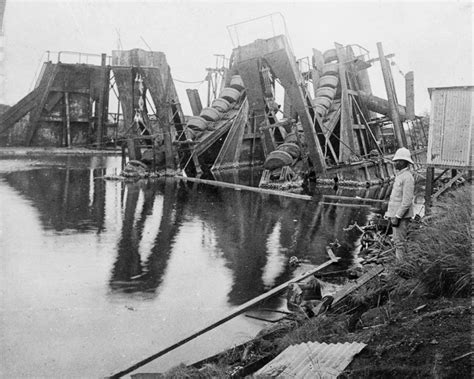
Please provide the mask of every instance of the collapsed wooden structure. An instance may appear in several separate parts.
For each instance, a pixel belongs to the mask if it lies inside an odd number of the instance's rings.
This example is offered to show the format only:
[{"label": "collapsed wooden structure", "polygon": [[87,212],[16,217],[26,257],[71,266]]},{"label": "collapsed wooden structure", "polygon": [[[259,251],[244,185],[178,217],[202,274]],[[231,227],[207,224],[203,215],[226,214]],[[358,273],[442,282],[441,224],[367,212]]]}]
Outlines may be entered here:
[{"label": "collapsed wooden structure", "polygon": [[[417,161],[418,151],[425,152],[426,136],[422,121],[414,114],[413,73],[406,74],[407,93],[406,106],[399,106],[387,57],[383,52],[382,45],[378,44],[378,58],[370,59],[368,50],[358,45],[334,44],[334,48],[323,52],[313,49],[311,58],[296,60],[286,35],[279,35],[234,48],[228,67],[219,68],[218,72],[223,75],[222,89],[219,95],[213,83],[215,98],[203,109],[197,91],[187,90],[194,116],[184,116],[165,54],[140,50],[114,51],[106,66],[107,57],[103,54],[100,65],[62,63],[58,53],[58,63],[46,62],[34,90],[0,116],[0,135],[8,135],[7,141],[14,144],[59,146],[90,145],[101,147],[108,143],[120,143],[130,159],[144,162],[154,170],[167,170],[173,174],[184,171],[188,176],[223,177],[228,170],[264,166],[259,186],[277,187],[283,183],[294,183],[298,187],[304,178],[315,176],[321,183],[378,184],[390,179],[394,171],[387,157],[402,145],[411,148]],[[380,61],[388,100],[372,95],[368,69],[376,61]],[[111,114],[112,98],[108,92],[116,94],[117,112]],[[18,121],[28,114],[29,123],[18,126]]]}]

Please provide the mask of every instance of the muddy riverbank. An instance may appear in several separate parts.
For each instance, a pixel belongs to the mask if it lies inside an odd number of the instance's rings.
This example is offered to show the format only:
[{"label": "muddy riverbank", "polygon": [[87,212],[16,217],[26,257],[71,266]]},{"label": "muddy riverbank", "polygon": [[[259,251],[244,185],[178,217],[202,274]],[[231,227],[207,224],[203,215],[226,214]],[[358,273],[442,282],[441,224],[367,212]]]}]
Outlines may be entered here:
[{"label": "muddy riverbank", "polygon": [[238,354],[226,354],[211,362],[193,367],[180,366],[158,377],[170,378],[175,377],[237,377],[249,375],[291,345],[312,341],[331,343],[362,342],[367,344],[366,348],[355,358],[342,374],[343,378],[422,378],[426,377],[447,378],[471,378],[471,361],[472,357],[471,338],[470,263],[470,250],[472,239],[470,228],[471,196],[472,185],[467,185],[445,195],[436,205],[431,216],[422,221],[410,234],[409,255],[401,262],[392,257],[384,262],[385,269],[382,275],[351,294],[343,306],[308,320],[300,318],[270,327]]}]

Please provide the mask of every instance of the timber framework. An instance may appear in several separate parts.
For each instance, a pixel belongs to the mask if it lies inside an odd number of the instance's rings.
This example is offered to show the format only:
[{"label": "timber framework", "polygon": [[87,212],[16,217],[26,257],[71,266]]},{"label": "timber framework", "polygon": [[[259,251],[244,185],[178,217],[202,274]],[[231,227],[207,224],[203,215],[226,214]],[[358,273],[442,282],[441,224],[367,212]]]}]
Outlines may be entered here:
[{"label": "timber framework", "polygon": [[[188,89],[187,94],[193,115],[184,115],[171,72],[164,53],[138,49],[113,51],[111,56],[63,52],[49,55],[36,82],[36,88],[0,116],[0,144],[16,146],[87,146],[97,148],[122,147],[125,160],[140,161],[151,171],[185,173],[190,176],[221,180],[237,169],[252,167],[260,170],[260,187],[278,188],[284,185],[298,186],[310,177],[321,183],[379,184],[389,180],[395,173],[389,158],[399,146],[411,148],[416,164],[424,163],[427,143],[427,131],[422,119],[414,111],[414,72],[406,73],[406,107],[399,104],[390,65],[393,54],[385,55],[381,42],[376,45],[377,56],[371,57],[368,49],[357,44],[344,45],[336,42],[332,48],[324,52],[312,47],[310,56],[297,59],[294,55],[288,36],[283,33],[234,47],[229,59],[217,55],[215,68],[207,68],[207,101],[204,105],[197,90]],[[380,63],[387,99],[373,96],[369,72],[374,63]],[[66,56],[73,56],[74,63],[66,63]]]}]

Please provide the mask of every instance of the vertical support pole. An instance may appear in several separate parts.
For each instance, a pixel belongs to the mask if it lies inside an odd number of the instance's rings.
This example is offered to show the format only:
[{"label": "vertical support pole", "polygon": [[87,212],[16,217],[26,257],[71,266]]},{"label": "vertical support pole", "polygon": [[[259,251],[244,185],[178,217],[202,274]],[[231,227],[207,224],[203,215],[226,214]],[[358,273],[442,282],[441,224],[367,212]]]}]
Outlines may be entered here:
[{"label": "vertical support pole", "polygon": [[165,164],[167,169],[176,169],[175,161],[173,151],[172,141],[171,134],[171,127],[169,121],[167,120],[163,126],[163,137],[165,156]]},{"label": "vertical support pole", "polygon": [[414,83],[414,75],[413,71],[409,71],[405,76],[406,108],[406,116],[408,120],[414,120],[415,118],[415,106]]},{"label": "vertical support pole", "polygon": [[186,92],[188,97],[192,112],[194,116],[199,116],[199,115],[202,110],[202,105],[198,90],[196,89],[186,89]]},{"label": "vertical support pole", "polygon": [[427,214],[432,204],[431,195],[432,195],[434,179],[434,167],[427,166],[426,176],[425,195],[425,210]]},{"label": "vertical support pole", "polygon": [[125,168],[126,160],[126,146],[123,142],[121,145],[121,169],[123,170]]},{"label": "vertical support pole", "polygon": [[383,76],[389,104],[391,118],[394,128],[396,138],[398,143],[398,147],[407,147],[407,143],[403,128],[398,111],[398,105],[395,99],[395,90],[392,86],[392,80],[391,75],[390,68],[384,54],[382,44],[378,41],[377,45]]},{"label": "vertical support pole", "polygon": [[339,161],[347,161],[354,152],[354,139],[352,115],[352,110],[351,101],[348,92],[348,86],[346,74],[346,65],[345,67],[346,56],[343,45],[335,43],[339,64],[339,78],[341,85],[342,94],[341,95],[341,138],[342,144],[340,144],[339,155]]},{"label": "vertical support pole", "polygon": [[207,107],[210,107],[211,88],[211,86],[212,78],[211,73],[212,72],[208,71],[207,80],[208,84],[207,93]]},{"label": "vertical support pole", "polygon": [[96,115],[97,117],[96,145],[100,148],[102,145],[103,136],[104,132],[104,124],[107,116],[108,106],[106,103],[108,102],[109,72],[106,66],[106,54],[102,53],[101,56],[101,88],[99,93],[99,97]]},{"label": "vertical support pole", "polygon": [[71,131],[70,118],[69,99],[69,94],[70,93],[66,92],[64,94],[65,102],[66,122],[66,143],[68,148],[71,148]]}]

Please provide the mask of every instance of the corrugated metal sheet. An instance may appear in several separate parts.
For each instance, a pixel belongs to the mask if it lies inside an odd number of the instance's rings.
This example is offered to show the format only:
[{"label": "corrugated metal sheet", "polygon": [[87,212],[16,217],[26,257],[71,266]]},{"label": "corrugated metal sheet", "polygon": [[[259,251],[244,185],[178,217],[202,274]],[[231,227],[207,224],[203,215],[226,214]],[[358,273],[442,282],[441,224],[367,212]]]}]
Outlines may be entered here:
[{"label": "corrugated metal sheet", "polygon": [[431,109],[427,156],[427,164],[439,166],[452,167],[472,167],[471,146],[472,130],[474,122],[474,86],[468,87],[459,87],[433,88],[429,89],[432,103]]},{"label": "corrugated metal sheet", "polygon": [[336,378],[349,364],[355,355],[359,353],[367,344],[361,343],[347,343],[330,344],[314,342],[308,342],[290,346],[281,353],[274,359],[256,373],[256,375],[269,376],[279,378],[316,378],[325,379]]}]

